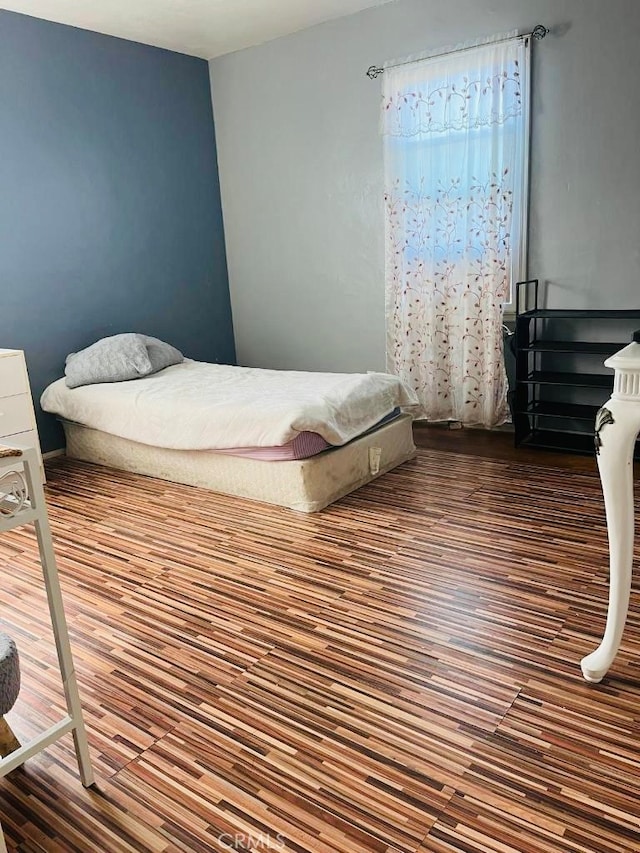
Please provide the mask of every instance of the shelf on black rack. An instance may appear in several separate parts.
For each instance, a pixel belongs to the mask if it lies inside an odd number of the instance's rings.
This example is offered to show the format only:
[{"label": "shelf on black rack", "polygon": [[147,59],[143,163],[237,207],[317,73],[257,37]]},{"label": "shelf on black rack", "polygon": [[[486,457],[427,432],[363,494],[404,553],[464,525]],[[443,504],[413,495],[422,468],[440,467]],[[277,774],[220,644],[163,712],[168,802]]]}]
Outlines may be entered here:
[{"label": "shelf on black rack", "polygon": [[564,418],[574,420],[585,420],[594,423],[599,407],[589,405],[547,401],[534,401],[529,404],[527,408],[518,413],[523,414],[557,418]]},{"label": "shelf on black rack", "polygon": [[625,319],[623,320],[640,319],[640,311],[636,310],[609,310],[571,309],[534,309],[522,312],[517,316],[520,318],[539,318],[556,319],[565,318],[610,320]]},{"label": "shelf on black rack", "polygon": [[566,341],[544,340],[540,339],[533,342],[527,347],[523,347],[522,350],[534,352],[569,352],[595,354],[607,356],[613,355],[625,345],[618,343],[609,343],[577,341]]},{"label": "shelf on black rack", "polygon": [[[582,433],[548,430],[534,430],[517,444],[521,447],[531,447],[549,450],[591,455],[595,453],[594,436],[589,433]],[[634,459],[640,463],[640,439],[635,445]]]},{"label": "shelf on black rack", "polygon": [[594,435],[587,433],[564,432],[549,430],[534,430],[520,442],[520,446],[528,446],[561,451],[578,453],[582,454],[594,452]]},{"label": "shelf on black rack", "polygon": [[588,387],[610,389],[613,387],[613,374],[595,374],[562,372],[540,371],[533,371],[520,381],[526,384],[553,385],[562,385]]}]

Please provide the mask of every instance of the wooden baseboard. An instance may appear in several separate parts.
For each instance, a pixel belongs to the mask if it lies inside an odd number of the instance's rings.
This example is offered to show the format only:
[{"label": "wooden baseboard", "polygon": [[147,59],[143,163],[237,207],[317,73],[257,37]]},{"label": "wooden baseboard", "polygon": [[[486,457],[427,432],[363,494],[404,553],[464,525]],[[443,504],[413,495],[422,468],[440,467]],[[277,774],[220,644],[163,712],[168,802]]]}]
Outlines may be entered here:
[{"label": "wooden baseboard", "polygon": [[66,448],[58,448],[60,449],[53,450],[42,454],[42,458],[45,460],[65,455],[66,453]]}]

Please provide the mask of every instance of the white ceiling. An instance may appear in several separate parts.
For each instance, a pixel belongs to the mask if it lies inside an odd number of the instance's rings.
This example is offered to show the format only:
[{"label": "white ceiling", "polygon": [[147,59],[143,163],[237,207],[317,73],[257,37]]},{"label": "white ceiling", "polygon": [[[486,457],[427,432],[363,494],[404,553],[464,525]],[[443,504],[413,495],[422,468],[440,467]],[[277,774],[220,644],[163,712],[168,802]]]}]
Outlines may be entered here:
[{"label": "white ceiling", "polygon": [[0,8],[168,49],[207,59],[267,41],[331,19],[348,15],[370,7],[381,5],[392,0],[0,0]]}]

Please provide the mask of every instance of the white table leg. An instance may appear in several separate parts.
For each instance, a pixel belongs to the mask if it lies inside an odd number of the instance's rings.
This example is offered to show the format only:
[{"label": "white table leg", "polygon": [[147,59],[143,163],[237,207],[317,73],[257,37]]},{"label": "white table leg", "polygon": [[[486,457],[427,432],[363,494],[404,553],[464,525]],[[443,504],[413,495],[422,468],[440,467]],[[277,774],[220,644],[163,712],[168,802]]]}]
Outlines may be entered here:
[{"label": "white table leg", "polygon": [[25,462],[25,473],[32,507],[38,512],[34,523],[39,549],[50,614],[57,651],[68,713],[74,723],[73,732],[74,745],[82,784],[86,787],[91,786],[94,782],[87,737],[70,644],[57,567],[43,488],[39,477],[35,475],[34,457],[32,449],[24,452]]},{"label": "white table leg", "polygon": [[[68,733],[72,731],[81,779],[85,786],[91,786],[94,780],[70,645],[42,482],[39,458],[35,448],[14,448],[0,447],[0,487],[9,489],[1,495],[3,511],[0,515],[0,533],[34,522],[41,563],[68,712],[66,716],[31,740],[0,759],[0,778]],[[0,853],[7,853],[6,842],[0,825]]]},{"label": "white table leg", "polygon": [[605,631],[600,646],[580,662],[585,680],[598,683],[608,671],[620,646],[628,609],[632,572],[634,533],[633,479],[633,455],[636,436],[640,428],[640,403],[611,399],[600,412],[605,414],[599,418],[601,425],[596,435],[599,446],[598,464],[603,490],[608,531],[610,558],[609,603]]}]

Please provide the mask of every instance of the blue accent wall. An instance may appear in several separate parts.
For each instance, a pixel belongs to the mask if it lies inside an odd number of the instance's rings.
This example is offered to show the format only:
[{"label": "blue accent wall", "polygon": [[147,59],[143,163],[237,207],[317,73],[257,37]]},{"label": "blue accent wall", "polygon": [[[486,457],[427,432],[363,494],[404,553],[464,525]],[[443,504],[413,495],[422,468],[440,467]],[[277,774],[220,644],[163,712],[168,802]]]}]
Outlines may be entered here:
[{"label": "blue accent wall", "polygon": [[25,350],[44,451],[63,446],[62,432],[54,418],[39,411],[39,396],[46,385],[63,374],[65,356],[106,335],[132,330],[166,339],[194,359],[234,363],[235,357],[207,62],[180,54],[0,10],[0,346]]}]

